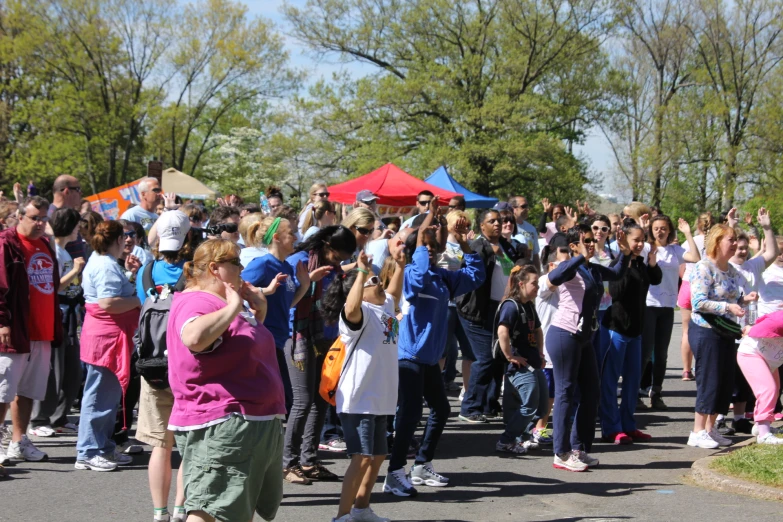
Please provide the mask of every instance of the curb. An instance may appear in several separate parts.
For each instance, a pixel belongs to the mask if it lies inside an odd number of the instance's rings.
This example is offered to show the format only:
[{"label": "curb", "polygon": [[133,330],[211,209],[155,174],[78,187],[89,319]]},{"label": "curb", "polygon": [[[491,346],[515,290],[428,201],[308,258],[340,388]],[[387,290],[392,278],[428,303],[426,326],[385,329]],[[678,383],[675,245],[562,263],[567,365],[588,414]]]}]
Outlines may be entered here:
[{"label": "curb", "polygon": [[719,473],[711,469],[710,465],[713,460],[728,452],[736,450],[754,443],[756,438],[752,437],[718,454],[696,460],[691,467],[690,477],[696,485],[712,490],[749,496],[760,500],[783,501],[783,490],[728,476]]}]

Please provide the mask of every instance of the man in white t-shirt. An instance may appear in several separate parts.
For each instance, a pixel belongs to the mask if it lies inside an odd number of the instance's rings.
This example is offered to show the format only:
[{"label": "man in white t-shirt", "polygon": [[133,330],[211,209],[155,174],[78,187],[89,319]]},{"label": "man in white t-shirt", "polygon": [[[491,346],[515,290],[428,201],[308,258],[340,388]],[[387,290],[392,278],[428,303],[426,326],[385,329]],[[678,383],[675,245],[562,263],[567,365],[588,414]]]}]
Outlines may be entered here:
[{"label": "man in white t-shirt", "polygon": [[512,207],[516,221],[518,233],[514,238],[527,246],[529,251],[533,253],[532,263],[540,273],[541,268],[540,263],[540,251],[538,237],[538,233],[535,227],[527,221],[529,214],[529,204],[527,198],[523,196],[516,196],[509,199],[508,204]]},{"label": "man in white t-shirt", "polygon": [[159,216],[156,212],[157,207],[162,200],[162,190],[159,182],[156,178],[148,177],[141,180],[137,187],[139,194],[140,200],[139,204],[127,210],[122,214],[121,219],[136,222],[142,225],[147,233]]}]

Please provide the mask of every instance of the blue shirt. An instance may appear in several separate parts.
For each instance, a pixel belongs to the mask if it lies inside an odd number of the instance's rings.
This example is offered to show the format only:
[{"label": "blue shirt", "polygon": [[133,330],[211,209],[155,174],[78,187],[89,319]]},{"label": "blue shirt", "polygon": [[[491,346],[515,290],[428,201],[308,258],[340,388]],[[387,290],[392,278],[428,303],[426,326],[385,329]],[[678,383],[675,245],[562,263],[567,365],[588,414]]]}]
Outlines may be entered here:
[{"label": "blue shirt", "polygon": [[415,250],[411,262],[405,267],[403,287],[404,304],[398,344],[398,360],[412,360],[428,365],[436,364],[443,354],[448,327],[447,322],[448,300],[476,289],[484,282],[486,275],[481,257],[474,253],[464,255],[464,266],[459,270],[453,271],[430,265],[427,247],[421,246]]},{"label": "blue shirt", "polygon": [[123,219],[141,224],[145,231],[148,232],[159,217],[155,212],[150,212],[138,205],[129,209],[122,214],[121,219]]},{"label": "blue shirt", "polygon": [[96,252],[90,257],[82,276],[82,284],[86,304],[97,304],[100,299],[119,297],[130,297],[136,294],[133,284],[127,279],[115,258],[109,255],[101,255]]},{"label": "blue shirt", "polygon": [[[293,269],[295,275],[295,268],[299,262],[303,262],[307,268],[309,261],[309,252],[301,251],[295,253],[288,257],[286,261]],[[333,340],[339,336],[339,325],[336,323],[331,325],[325,323],[323,333],[324,339]],[[323,285],[323,293],[325,294],[329,286],[337,274],[338,270],[333,269],[322,279]],[[289,316],[289,329],[292,336],[294,317],[294,309],[291,309]],[[298,279],[296,283],[299,287]]]},{"label": "blue shirt", "polygon": [[[154,285],[159,286],[168,284],[173,287],[179,279],[183,271],[184,261],[172,265],[163,260],[159,260],[152,266],[152,280]],[[137,272],[136,287],[136,293],[143,304],[147,296],[144,291],[143,276],[144,271],[148,269],[146,264]]]},{"label": "blue shirt", "polygon": [[263,256],[253,259],[243,271],[241,276],[244,280],[257,287],[264,288],[270,284],[277,274],[282,273],[288,275],[286,281],[276,289],[275,293],[266,296],[267,304],[267,313],[263,324],[273,335],[277,348],[282,350],[287,340],[291,337],[289,326],[289,316],[293,299],[297,289],[300,285],[294,276],[295,270],[288,262],[278,260],[273,254],[267,254]]}]

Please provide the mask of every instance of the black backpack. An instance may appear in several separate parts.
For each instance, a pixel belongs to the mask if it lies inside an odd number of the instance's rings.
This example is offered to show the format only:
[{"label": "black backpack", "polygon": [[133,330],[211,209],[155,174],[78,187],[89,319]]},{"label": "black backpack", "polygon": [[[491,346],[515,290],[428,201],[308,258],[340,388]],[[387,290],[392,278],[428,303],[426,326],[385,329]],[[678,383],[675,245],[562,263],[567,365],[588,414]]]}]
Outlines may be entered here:
[{"label": "black backpack", "polygon": [[141,310],[138,329],[134,336],[134,346],[138,358],[135,362],[135,367],[139,375],[146,379],[149,385],[157,389],[165,389],[169,387],[166,336],[169,314],[173,299],[171,298],[175,292],[181,292],[185,287],[185,277],[184,272],[173,287],[167,284],[163,285],[163,289],[159,294],[152,279],[153,266],[158,261],[153,261],[142,269],[142,283],[146,297]]},{"label": "black backpack", "polygon": [[507,359],[503,353],[497,336],[497,332],[499,324],[499,313],[504,303],[508,302],[512,302],[516,305],[519,318],[515,323],[511,332],[511,342],[512,348],[520,333],[519,329],[517,327],[520,321],[527,322],[527,313],[524,305],[520,306],[520,303],[513,299],[506,299],[501,302],[496,311],[493,323],[492,339],[493,355],[493,359],[498,360],[504,363],[508,363]]}]

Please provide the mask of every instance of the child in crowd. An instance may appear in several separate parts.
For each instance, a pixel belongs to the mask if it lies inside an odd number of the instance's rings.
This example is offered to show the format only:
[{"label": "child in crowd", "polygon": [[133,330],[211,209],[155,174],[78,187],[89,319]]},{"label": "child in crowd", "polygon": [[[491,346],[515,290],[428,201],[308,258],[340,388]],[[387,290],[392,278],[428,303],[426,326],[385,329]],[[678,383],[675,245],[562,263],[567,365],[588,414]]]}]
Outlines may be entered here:
[{"label": "child in crowd", "polygon": [[542,369],[544,360],[543,349],[543,336],[533,301],[538,293],[538,272],[532,264],[512,267],[505,295],[496,315],[497,341],[507,364],[505,371],[505,383],[503,395],[503,413],[505,430],[496,446],[496,451],[515,454],[525,454],[530,449],[535,449],[539,446],[533,439],[534,420],[541,417],[548,407],[547,381]]}]

